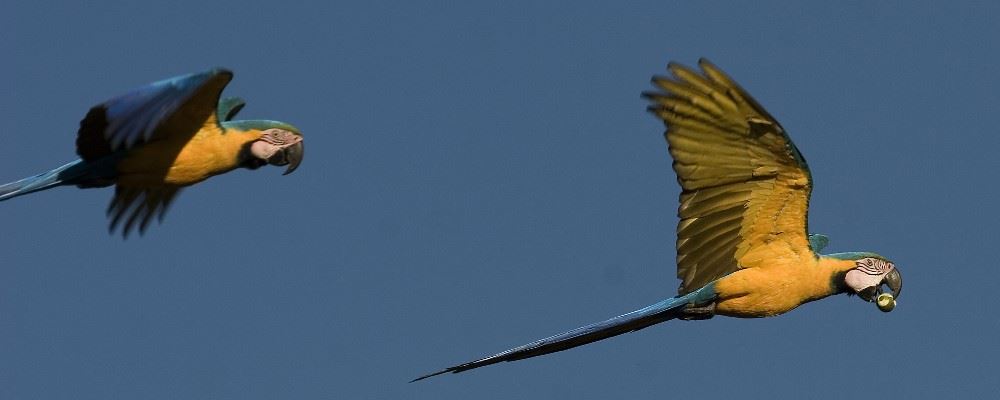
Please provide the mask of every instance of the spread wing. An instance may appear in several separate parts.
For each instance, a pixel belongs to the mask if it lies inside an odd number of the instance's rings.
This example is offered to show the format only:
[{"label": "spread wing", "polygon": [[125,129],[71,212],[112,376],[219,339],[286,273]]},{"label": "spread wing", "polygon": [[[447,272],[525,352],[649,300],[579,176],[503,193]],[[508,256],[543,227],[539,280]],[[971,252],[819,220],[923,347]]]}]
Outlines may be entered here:
[{"label": "spread wing", "polygon": [[[122,150],[127,150],[154,141],[166,139],[185,141],[197,134],[205,124],[219,124],[215,113],[224,113],[228,117],[234,115],[242,106],[242,101],[229,101],[220,108],[219,101],[222,90],[232,78],[232,72],[222,69],[215,69],[205,72],[180,76],[147,85],[93,107],[81,122],[77,138],[77,151],[81,158],[87,161],[95,161]],[[107,211],[110,222],[109,230],[113,231],[120,225],[125,237],[136,227],[142,234],[154,218],[162,219],[180,188],[168,186],[139,187],[118,185]]]},{"label": "spread wing", "polygon": [[155,140],[167,137],[178,138],[191,137],[199,130],[210,114],[214,113],[222,90],[232,78],[232,72],[222,69],[215,69],[205,72],[180,76],[147,85],[93,107],[81,122],[77,138],[77,153],[84,160],[93,161],[122,149],[128,149]]},{"label": "spread wing", "polygon": [[741,268],[764,266],[777,260],[796,259],[806,254],[812,255],[807,237],[807,208],[812,185],[811,175],[804,159],[778,122],[745,91],[715,66],[703,59],[699,61],[702,73],[673,63],[668,66],[671,77],[654,77],[652,82],[662,90],[643,94],[653,103],[648,109],[662,119],[667,127],[665,135],[674,161],[673,166],[682,190],[678,212],[680,219],[677,229],[677,277],[682,280],[680,294],[686,294]]},{"label": "spread wing", "polygon": [[133,228],[138,228],[141,236],[155,216],[161,223],[171,203],[181,188],[177,187],[156,187],[138,188],[118,185],[115,189],[115,194],[108,207],[107,214],[110,220],[109,232],[113,232],[123,222],[122,231],[123,237],[127,237]]}]

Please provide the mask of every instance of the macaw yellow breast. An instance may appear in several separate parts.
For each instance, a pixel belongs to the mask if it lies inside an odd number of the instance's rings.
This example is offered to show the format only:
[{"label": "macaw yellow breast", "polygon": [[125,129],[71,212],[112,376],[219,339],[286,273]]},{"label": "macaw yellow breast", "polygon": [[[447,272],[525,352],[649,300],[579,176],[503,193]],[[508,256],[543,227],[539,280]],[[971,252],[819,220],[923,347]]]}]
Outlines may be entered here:
[{"label": "macaw yellow breast", "polygon": [[795,259],[791,257],[775,259],[775,263],[765,266],[741,269],[717,281],[715,288],[719,298],[716,303],[716,313],[721,315],[750,318],[773,316],[785,313],[807,302],[820,299],[836,293],[833,280],[837,273],[855,267],[853,262],[822,257],[817,258],[811,254]]},{"label": "macaw yellow breast", "polygon": [[212,116],[198,133],[186,140],[163,140],[149,143],[131,151],[118,165],[119,176],[118,183],[123,185],[148,187],[171,186],[188,186],[202,181],[212,176],[221,174],[237,168],[240,162],[240,153],[245,144],[260,137],[260,131],[239,131],[231,130],[223,132]]}]

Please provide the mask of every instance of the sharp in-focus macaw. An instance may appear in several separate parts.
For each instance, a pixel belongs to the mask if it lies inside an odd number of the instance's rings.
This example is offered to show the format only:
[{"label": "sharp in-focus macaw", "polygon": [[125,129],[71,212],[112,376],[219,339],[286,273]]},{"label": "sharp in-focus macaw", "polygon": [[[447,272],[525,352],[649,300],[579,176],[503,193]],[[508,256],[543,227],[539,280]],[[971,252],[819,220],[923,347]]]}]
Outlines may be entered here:
[{"label": "sharp in-focus macaw", "polygon": [[[892,311],[902,286],[901,274],[892,262],[878,254],[867,252],[819,254],[828,241],[824,235],[807,235],[807,208],[813,181],[806,162],[781,125],[743,89],[710,62],[700,60],[701,73],[672,62],[668,67],[673,77],[653,77],[653,82],[661,91],[643,93],[652,103],[649,110],[665,122],[668,146],[682,191],[678,213],[680,219],[677,229],[677,275],[681,282],[679,295],[626,314],[523,345],[484,358],[450,367],[415,380],[450,372],[456,373],[504,361],[514,361],[556,352],[644,328],[670,319],[705,319],[717,315],[744,318],[770,317],[786,313],[805,303],[841,293],[856,294],[867,302],[875,301],[881,311]],[[883,293],[884,284],[892,293]]]},{"label": "sharp in-focus macaw", "polygon": [[107,210],[111,233],[123,222],[122,234],[126,237],[134,227],[143,233],[155,215],[161,221],[170,204],[181,189],[238,168],[256,169],[267,164],[287,167],[286,175],[294,171],[302,161],[304,149],[301,132],[290,124],[267,120],[231,120],[246,104],[241,98],[231,97],[220,100],[221,93],[233,76],[232,72],[221,68],[204,72],[180,76],[150,84],[92,107],[81,122],[77,135],[76,149],[80,159],[44,173],[0,186],[0,201],[58,186],[73,185],[83,188],[115,186],[115,193]]}]

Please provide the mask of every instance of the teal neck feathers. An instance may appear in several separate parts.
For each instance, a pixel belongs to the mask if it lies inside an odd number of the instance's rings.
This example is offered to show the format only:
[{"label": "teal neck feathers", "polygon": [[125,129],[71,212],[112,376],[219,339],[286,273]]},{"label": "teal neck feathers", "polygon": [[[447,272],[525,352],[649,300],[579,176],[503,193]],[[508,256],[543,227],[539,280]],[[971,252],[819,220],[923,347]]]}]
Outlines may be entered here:
[{"label": "teal neck feathers", "polygon": [[301,136],[301,132],[295,127],[290,124],[278,121],[268,120],[240,120],[238,121],[226,121],[221,123],[221,126],[226,130],[235,129],[233,130],[242,131],[257,130],[262,131],[270,129],[280,129],[292,132]]},{"label": "teal neck feathers", "polygon": [[871,252],[840,252],[842,253],[825,254],[821,256],[823,257],[832,258],[840,260],[857,260],[869,257],[883,260],[887,260],[886,258],[878,254]]}]

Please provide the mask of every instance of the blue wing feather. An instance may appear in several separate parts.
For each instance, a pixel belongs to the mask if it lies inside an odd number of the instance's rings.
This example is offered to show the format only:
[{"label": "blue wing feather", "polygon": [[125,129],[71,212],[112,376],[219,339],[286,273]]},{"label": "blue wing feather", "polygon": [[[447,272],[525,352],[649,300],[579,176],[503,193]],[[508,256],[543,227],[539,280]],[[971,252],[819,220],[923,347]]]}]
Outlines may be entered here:
[{"label": "blue wing feather", "polygon": [[224,121],[231,121],[237,114],[246,104],[244,99],[237,97],[228,97],[220,100],[217,109],[217,120],[221,122]]},{"label": "blue wing feather", "polygon": [[664,300],[635,311],[526,344],[477,360],[454,366],[416,378],[412,382],[447,373],[457,373],[501,362],[519,360],[561,351],[641,329],[679,317],[686,305],[693,304],[699,306],[715,300],[714,282],[688,294]]},{"label": "blue wing feather", "polygon": [[811,250],[818,256],[823,249],[829,244],[829,239],[827,236],[820,234],[809,234],[808,239]]},{"label": "blue wing feather", "polygon": [[77,185],[81,187],[101,187],[110,185],[113,181],[113,177],[115,173],[114,164],[117,160],[113,156],[97,162],[86,162],[80,159],[74,161],[49,171],[6,184],[0,185],[0,202],[15,197],[64,185]]},{"label": "blue wing feather", "polygon": [[77,153],[85,160],[94,160],[119,150],[131,148],[167,135],[192,135],[200,128],[200,124],[214,111],[222,90],[232,77],[232,73],[224,69],[214,69],[209,71],[175,77],[147,85],[93,107],[81,123],[77,141]]}]

